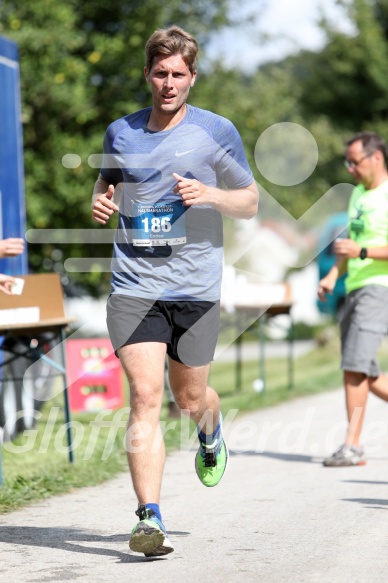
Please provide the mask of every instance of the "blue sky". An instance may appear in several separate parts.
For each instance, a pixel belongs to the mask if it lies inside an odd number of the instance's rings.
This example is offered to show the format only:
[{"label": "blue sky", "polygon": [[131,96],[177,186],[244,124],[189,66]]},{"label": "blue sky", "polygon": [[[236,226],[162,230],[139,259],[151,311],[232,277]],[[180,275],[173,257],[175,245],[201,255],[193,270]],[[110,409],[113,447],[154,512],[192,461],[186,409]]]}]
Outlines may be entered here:
[{"label": "blue sky", "polygon": [[[241,0],[237,0],[239,15],[248,13],[255,15],[255,23],[239,31],[234,28],[215,35],[207,52],[210,58],[223,58],[228,66],[239,66],[246,71],[252,71],[259,65],[267,61],[280,59],[303,48],[318,50],[324,45],[324,36],[317,23],[322,13],[334,23],[337,28],[351,34],[352,30],[343,9],[336,5],[335,0]],[[272,39],[264,43],[261,39],[261,34],[268,34]]]}]

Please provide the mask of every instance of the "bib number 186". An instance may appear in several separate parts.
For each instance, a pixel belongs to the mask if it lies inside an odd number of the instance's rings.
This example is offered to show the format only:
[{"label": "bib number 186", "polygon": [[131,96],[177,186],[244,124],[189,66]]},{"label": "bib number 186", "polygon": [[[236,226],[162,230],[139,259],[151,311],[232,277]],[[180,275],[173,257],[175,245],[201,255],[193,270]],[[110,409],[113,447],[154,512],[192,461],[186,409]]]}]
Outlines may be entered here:
[{"label": "bib number 186", "polygon": [[132,221],[132,242],[134,246],[151,246],[182,245],[186,243],[186,238],[185,209],[181,200],[176,201],[166,202],[151,204],[135,203],[133,208]]},{"label": "bib number 186", "polygon": [[156,233],[161,231],[166,232],[171,231],[171,222],[170,217],[161,217],[163,218],[153,217],[150,222],[148,216],[141,221],[144,225],[144,232],[147,233],[151,232]]}]

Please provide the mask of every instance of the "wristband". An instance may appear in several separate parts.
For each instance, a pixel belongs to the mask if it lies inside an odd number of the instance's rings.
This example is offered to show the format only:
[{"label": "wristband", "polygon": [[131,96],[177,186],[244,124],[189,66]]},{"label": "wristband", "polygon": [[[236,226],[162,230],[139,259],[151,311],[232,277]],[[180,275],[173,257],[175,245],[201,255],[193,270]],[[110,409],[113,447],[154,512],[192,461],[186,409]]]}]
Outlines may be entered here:
[{"label": "wristband", "polygon": [[367,248],[363,247],[362,247],[360,251],[360,252],[359,256],[361,260],[364,260],[367,256]]}]

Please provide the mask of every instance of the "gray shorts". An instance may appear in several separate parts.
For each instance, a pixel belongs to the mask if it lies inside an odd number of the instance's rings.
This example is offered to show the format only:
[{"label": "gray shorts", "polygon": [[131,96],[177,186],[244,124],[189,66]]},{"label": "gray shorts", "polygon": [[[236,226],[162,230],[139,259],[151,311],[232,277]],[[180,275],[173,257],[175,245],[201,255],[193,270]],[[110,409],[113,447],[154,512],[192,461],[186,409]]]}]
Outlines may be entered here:
[{"label": "gray shorts", "polygon": [[174,360],[192,367],[204,366],[213,360],[219,329],[220,302],[198,301],[159,301],[113,294],[108,298],[107,307],[107,325],[112,345],[116,353],[119,348],[125,345],[148,342],[158,342],[165,343],[167,347],[167,354]]},{"label": "gray shorts", "polygon": [[388,331],[388,287],[377,285],[369,285],[353,291],[346,297],[343,315],[340,323],[342,355],[341,367],[343,370],[363,373],[369,377],[377,377],[382,373],[375,357],[385,335]]}]

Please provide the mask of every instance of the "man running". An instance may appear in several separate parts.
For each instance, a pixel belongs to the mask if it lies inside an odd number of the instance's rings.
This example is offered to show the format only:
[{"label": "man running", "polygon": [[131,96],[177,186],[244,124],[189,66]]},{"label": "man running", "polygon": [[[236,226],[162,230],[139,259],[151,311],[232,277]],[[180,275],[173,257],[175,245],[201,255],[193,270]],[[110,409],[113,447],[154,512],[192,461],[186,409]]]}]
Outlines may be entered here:
[{"label": "man running", "polygon": [[[165,355],[169,357],[170,385],[177,405],[197,423],[200,448],[195,459],[196,472],[203,485],[210,487],[218,485],[226,468],[228,453],[222,435],[219,396],[207,383],[218,334],[223,253],[222,232],[222,215],[247,220],[257,213],[258,192],[238,132],[229,120],[186,104],[190,89],[196,81],[197,42],[191,35],[176,26],[154,31],[146,45],[146,64],[144,72],[152,94],[152,106],[133,113],[112,123],[107,130],[104,141],[104,160],[94,190],[92,206],[93,218],[104,225],[113,213],[119,213],[112,264],[111,292],[107,306],[107,323],[112,344],[128,378],[131,408],[127,438],[128,463],[137,499],[139,523],[131,530],[130,549],[148,556],[164,555],[174,551],[163,524],[159,504],[165,453],[159,422],[163,394]],[[118,185],[122,192],[119,208],[113,201],[114,188]]]}]

